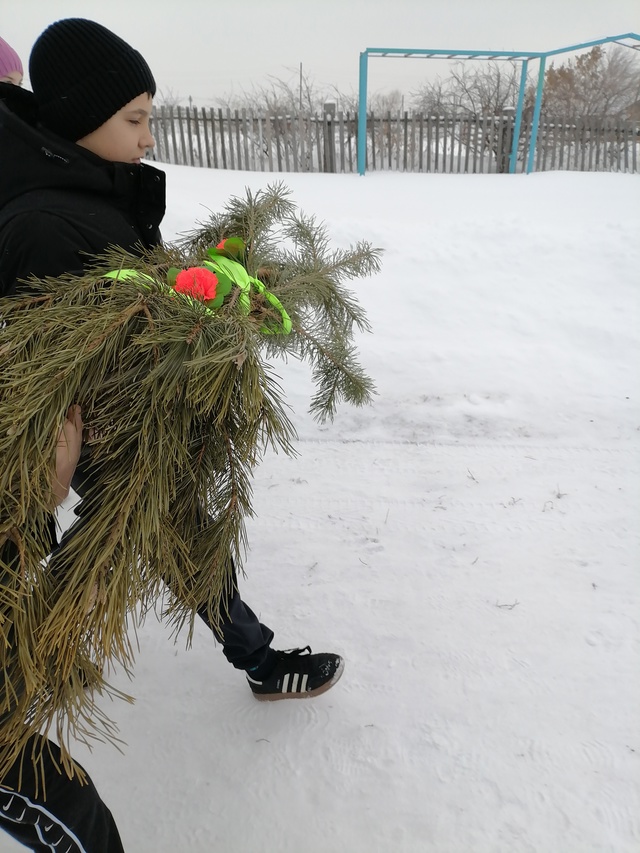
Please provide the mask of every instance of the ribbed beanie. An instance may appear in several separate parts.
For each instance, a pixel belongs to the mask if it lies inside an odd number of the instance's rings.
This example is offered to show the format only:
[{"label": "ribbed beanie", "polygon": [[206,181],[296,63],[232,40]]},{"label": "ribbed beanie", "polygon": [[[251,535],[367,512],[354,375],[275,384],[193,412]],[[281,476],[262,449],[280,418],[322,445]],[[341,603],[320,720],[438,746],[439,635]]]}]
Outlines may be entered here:
[{"label": "ribbed beanie", "polygon": [[29,62],[29,75],[43,125],[63,138],[76,142],[98,128],[134,98],[146,92],[155,95],[156,87],[151,70],[141,54],[104,26],[86,19],[70,18],[53,23],[45,30],[33,46]]},{"label": "ribbed beanie", "polygon": [[0,78],[6,77],[13,72],[18,71],[21,75],[23,72],[23,67],[20,58],[14,49],[5,41],[0,36]]}]

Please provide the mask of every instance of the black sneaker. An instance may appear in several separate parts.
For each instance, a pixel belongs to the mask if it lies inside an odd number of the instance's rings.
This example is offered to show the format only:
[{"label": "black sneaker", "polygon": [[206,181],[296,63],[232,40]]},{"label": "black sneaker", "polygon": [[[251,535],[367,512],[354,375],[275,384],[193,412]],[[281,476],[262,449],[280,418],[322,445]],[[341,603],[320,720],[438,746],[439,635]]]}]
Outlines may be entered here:
[{"label": "black sneaker", "polygon": [[312,654],[310,646],[286,651],[276,651],[277,661],[269,676],[260,681],[247,674],[247,679],[256,699],[263,701],[271,701],[290,698],[307,698],[319,695],[328,690],[338,681],[342,674],[344,666],[344,660],[338,655],[326,653]]}]

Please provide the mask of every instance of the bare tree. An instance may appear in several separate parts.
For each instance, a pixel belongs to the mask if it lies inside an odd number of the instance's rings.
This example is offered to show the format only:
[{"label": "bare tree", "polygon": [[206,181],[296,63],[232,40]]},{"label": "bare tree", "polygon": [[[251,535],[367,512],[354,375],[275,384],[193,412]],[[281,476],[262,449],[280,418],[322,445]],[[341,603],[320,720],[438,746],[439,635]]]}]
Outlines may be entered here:
[{"label": "bare tree", "polygon": [[236,109],[244,109],[275,115],[290,115],[305,112],[311,113],[322,112],[325,102],[336,100],[333,87],[321,88],[309,74],[301,74],[290,69],[290,76],[285,79],[269,76],[265,84],[255,85],[249,90],[244,91],[239,95],[231,95],[216,99],[220,106]]},{"label": "bare tree", "polygon": [[419,89],[411,93],[411,103],[414,110],[420,113],[439,115],[465,114],[473,116],[498,115],[510,108],[515,108],[519,91],[520,73],[516,63],[489,61],[471,67],[469,62],[462,61],[455,64],[449,77],[443,80],[438,77],[435,82],[427,82]]},{"label": "bare tree", "polygon": [[599,45],[556,68],[552,66],[546,71],[543,101],[544,114],[570,120],[579,117],[595,116],[603,118],[623,118],[633,105],[640,100],[640,55],[638,51],[620,45],[606,50]]},{"label": "bare tree", "polygon": [[183,103],[184,98],[170,87],[165,89],[159,89],[156,94],[154,100],[156,106],[175,107],[179,106]]},{"label": "bare tree", "polygon": [[[405,102],[405,96],[398,88],[390,91],[381,91],[368,94],[367,105],[367,112],[377,115],[397,114],[397,112],[404,110]],[[352,90],[348,94],[333,86],[333,99],[342,111],[357,114],[359,109],[359,94]]]},{"label": "bare tree", "polygon": [[[218,105],[234,110],[243,108],[257,112],[264,112],[273,115],[294,115],[300,112],[314,114],[323,112],[327,103],[335,103],[336,109],[346,113],[357,114],[359,106],[359,96],[355,91],[345,92],[335,85],[321,86],[309,75],[291,69],[288,78],[269,77],[266,84],[254,86],[238,95],[230,95],[217,99]],[[369,96],[367,109],[377,114],[395,113],[404,108],[405,95],[397,89],[389,92],[378,92]]]}]

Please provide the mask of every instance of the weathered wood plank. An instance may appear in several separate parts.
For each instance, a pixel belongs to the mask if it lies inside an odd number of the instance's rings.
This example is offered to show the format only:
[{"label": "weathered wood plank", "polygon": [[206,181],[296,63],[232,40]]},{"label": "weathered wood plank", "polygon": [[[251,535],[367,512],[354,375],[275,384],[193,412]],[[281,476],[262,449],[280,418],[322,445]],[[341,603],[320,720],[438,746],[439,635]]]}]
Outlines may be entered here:
[{"label": "weathered wood plank", "polygon": [[239,170],[243,169],[241,130],[241,117],[237,109],[235,109],[233,118],[235,134],[235,140],[237,160],[237,169]]},{"label": "weathered wood plank", "polygon": [[235,150],[233,134],[233,122],[230,108],[227,108],[226,113],[226,124],[225,147],[227,149],[229,164],[229,168],[232,170],[236,170]]},{"label": "weathered wood plank", "polygon": [[547,157],[549,142],[549,125],[546,120],[541,120],[539,128],[539,144],[541,151],[541,170],[546,172]]},{"label": "weathered wood plank", "polygon": [[189,107],[185,107],[186,129],[186,139],[188,143],[188,164],[194,167],[193,135],[191,124],[191,111]]},{"label": "weathered wood plank", "polygon": [[558,169],[566,169],[565,164],[567,160],[567,123],[563,121],[559,123],[558,146]]},{"label": "weathered wood plank", "polygon": [[317,168],[319,172],[324,172],[324,152],[322,144],[322,137],[319,118],[317,112],[314,116],[316,149],[317,155]]},{"label": "weathered wood plank", "polygon": [[292,166],[294,172],[298,172],[299,168],[298,167],[299,160],[298,147],[296,135],[296,125],[297,123],[294,116],[291,116],[289,120],[290,126],[291,150]]},{"label": "weathered wood plank", "polygon": [[163,135],[165,157],[166,157],[167,162],[172,162],[168,136],[167,125],[169,120],[166,114],[165,107],[163,105],[161,108],[162,136]]},{"label": "weathered wood plank", "polygon": [[285,171],[287,172],[291,171],[290,166],[289,145],[288,118],[286,115],[279,118],[280,126],[280,132],[279,136],[282,142],[282,147],[284,155],[284,159]]},{"label": "weathered wood plank", "polygon": [[300,170],[305,172],[310,170],[306,161],[305,138],[306,133],[303,114],[301,112],[298,116],[299,144],[300,148]]},{"label": "weathered wood plank", "polygon": [[355,119],[350,119],[350,114],[348,111],[347,116],[347,147],[349,167],[349,170],[352,174],[357,168],[357,163],[354,169],[354,142],[357,125]]},{"label": "weathered wood plank", "polygon": [[219,126],[220,132],[220,140],[221,160],[223,169],[227,169],[227,155],[225,138],[224,127],[223,112],[221,108],[218,111]]},{"label": "weathered wood plank", "polygon": [[206,112],[206,108],[202,107],[201,109],[202,119],[202,123],[205,146],[206,160],[206,164],[207,168],[211,168],[212,162],[211,163],[210,141],[209,137],[208,124]]},{"label": "weathered wood plank", "polygon": [[210,126],[211,132],[211,144],[213,159],[213,168],[219,168],[218,162],[217,143],[216,138],[215,115],[213,108],[210,108],[209,111]]},{"label": "weathered wood plank", "polygon": [[177,121],[180,140],[181,159],[180,163],[186,166],[187,162],[186,145],[185,140],[184,127],[182,115],[182,109],[179,105],[177,108]]},{"label": "weathered wood plank", "polygon": [[249,163],[248,168],[252,171],[258,171],[257,166],[257,147],[256,143],[257,131],[257,123],[252,109],[247,112],[247,125],[248,127],[247,138],[249,157]]},{"label": "weathered wood plank", "polygon": [[459,175],[462,170],[462,158],[463,136],[463,118],[460,114],[455,121],[455,126],[457,129],[458,138],[457,151],[456,170]]},{"label": "weathered wood plank", "polygon": [[[247,120],[247,112],[245,107],[241,111],[242,142],[242,150],[244,158],[244,170],[250,170],[251,166],[249,158],[249,136]],[[240,161],[240,154],[239,159]]]},{"label": "weathered wood plank", "polygon": [[268,163],[270,172],[274,172],[273,144],[272,140],[271,117],[268,111],[265,117],[265,136],[266,142]]},{"label": "weathered wood plank", "polygon": [[263,130],[264,118],[262,114],[259,114],[257,118],[258,145],[259,157],[259,170],[263,173],[265,170],[265,142],[263,134]]}]

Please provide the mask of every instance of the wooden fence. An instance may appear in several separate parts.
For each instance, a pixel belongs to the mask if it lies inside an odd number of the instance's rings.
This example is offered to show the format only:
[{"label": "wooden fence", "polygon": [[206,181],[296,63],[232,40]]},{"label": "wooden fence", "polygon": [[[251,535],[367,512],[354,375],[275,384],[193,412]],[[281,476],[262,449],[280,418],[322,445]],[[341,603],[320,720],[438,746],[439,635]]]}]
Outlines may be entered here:
[{"label": "wooden fence", "polygon": [[[154,159],[163,162],[215,168],[278,172],[357,172],[357,118],[356,114],[339,112],[334,115],[267,116],[244,110],[162,106],[153,108],[152,128],[156,141]],[[514,134],[514,118],[510,115],[474,117],[424,116],[405,112],[383,116],[369,115],[367,122],[367,170],[473,173],[508,173]],[[565,170],[638,172],[640,165],[640,123],[585,119],[566,123],[542,118],[539,126],[535,160],[535,170]],[[516,171],[523,171],[527,162],[531,133],[531,122],[524,121],[521,127]]]}]

